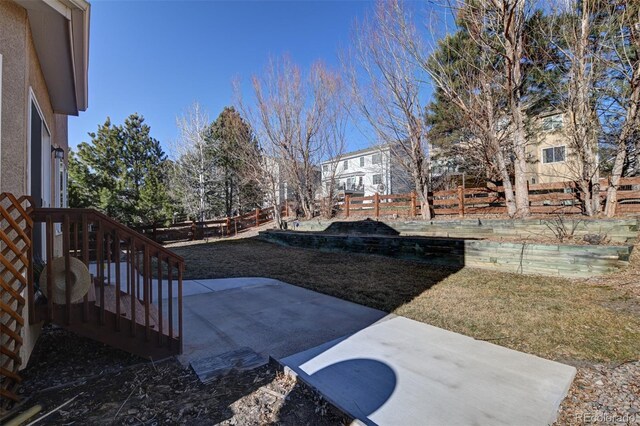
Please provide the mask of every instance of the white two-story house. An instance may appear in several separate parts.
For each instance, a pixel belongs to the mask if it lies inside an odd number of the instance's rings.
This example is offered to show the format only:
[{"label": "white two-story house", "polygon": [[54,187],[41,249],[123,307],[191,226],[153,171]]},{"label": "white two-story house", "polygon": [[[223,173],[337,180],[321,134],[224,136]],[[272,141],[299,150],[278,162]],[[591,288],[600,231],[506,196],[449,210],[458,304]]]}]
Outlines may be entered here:
[{"label": "white two-story house", "polygon": [[322,192],[324,196],[328,196],[332,184],[340,193],[358,196],[369,196],[375,194],[388,194],[410,192],[410,187],[407,183],[406,173],[393,149],[388,145],[382,145],[344,154],[336,158],[323,162],[321,166]]}]

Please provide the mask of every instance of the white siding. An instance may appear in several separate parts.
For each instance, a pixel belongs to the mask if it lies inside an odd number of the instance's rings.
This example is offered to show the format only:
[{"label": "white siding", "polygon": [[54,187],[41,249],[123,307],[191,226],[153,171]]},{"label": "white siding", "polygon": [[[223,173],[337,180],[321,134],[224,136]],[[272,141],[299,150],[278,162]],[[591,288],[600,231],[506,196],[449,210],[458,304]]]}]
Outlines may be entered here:
[{"label": "white siding", "polygon": [[[333,162],[326,162],[322,164],[322,184],[324,195],[327,195],[326,186],[330,181],[333,168],[337,166],[336,170],[335,183],[348,192],[364,193],[365,197],[376,193],[385,194],[395,193],[392,184],[395,180],[392,176],[394,167],[392,165],[392,154],[390,148],[387,147],[379,149],[373,149],[357,153],[346,154]],[[380,175],[381,185],[374,184],[374,175]],[[376,164],[373,161],[373,155],[380,155],[380,162]],[[347,169],[344,168],[345,161],[349,163]]]}]

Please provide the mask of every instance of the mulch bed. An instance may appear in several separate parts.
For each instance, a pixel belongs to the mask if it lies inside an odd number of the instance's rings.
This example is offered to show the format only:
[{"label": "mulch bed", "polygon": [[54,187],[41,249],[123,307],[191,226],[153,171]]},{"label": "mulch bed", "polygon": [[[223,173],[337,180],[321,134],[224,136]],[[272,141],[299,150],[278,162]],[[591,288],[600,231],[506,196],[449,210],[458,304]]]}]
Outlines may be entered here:
[{"label": "mulch bed", "polygon": [[68,402],[65,406],[45,418],[40,424],[114,424],[137,425],[181,424],[198,425],[221,424],[230,425],[257,425],[272,424],[295,425],[326,425],[347,424],[349,420],[312,390],[281,372],[279,366],[272,363],[251,371],[233,372],[205,384],[201,383],[191,368],[184,368],[174,357],[158,362],[151,362],[75,335],[57,327],[47,327],[40,338],[28,366],[22,373],[25,380],[20,390],[25,399],[16,411],[25,410],[39,403],[44,408],[36,418]]}]

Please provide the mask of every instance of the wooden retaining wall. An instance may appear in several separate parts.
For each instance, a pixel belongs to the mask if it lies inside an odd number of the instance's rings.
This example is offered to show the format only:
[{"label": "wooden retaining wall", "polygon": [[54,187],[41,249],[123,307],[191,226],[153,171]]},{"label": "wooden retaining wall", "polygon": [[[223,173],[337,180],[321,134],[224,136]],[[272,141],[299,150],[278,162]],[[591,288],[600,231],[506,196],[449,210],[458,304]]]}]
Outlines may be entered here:
[{"label": "wooden retaining wall", "polygon": [[455,238],[349,235],[335,235],[318,232],[305,232],[270,230],[259,233],[264,240],[289,246],[317,249],[323,251],[338,251],[373,254],[423,262],[431,264],[459,268],[466,266],[506,272],[566,277],[591,277],[621,270],[628,265],[632,246],[578,246],[550,244],[507,243],[481,240],[461,239]]},{"label": "wooden retaining wall", "polygon": [[[554,229],[560,225],[557,218],[541,219],[512,220],[504,219],[480,219],[417,221],[381,220],[385,224],[406,236],[424,236],[462,238],[516,238],[524,241],[539,237],[550,238],[555,238]],[[636,218],[620,219],[597,219],[563,218],[564,227],[568,229],[574,229],[574,236],[579,239],[588,234],[596,234],[605,236],[610,242],[624,244],[634,244],[637,240],[640,229],[640,219]],[[323,231],[334,221],[322,220],[300,221],[297,231]]]}]

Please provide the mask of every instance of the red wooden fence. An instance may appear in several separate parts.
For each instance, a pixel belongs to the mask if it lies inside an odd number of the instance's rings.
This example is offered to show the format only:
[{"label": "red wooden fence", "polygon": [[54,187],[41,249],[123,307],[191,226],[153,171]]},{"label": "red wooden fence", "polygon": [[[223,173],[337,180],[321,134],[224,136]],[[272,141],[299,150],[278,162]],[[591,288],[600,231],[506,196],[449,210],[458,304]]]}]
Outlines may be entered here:
[{"label": "red wooden fence", "polygon": [[[437,191],[429,194],[434,215],[456,215],[462,217],[470,215],[507,215],[503,187],[489,186],[482,188],[467,188],[459,187],[453,190]],[[359,197],[346,196],[344,200],[337,205],[347,218],[353,216],[369,216],[374,217],[394,215],[412,217],[420,215],[420,206],[415,193],[385,195],[375,194],[371,196]],[[529,185],[530,210],[532,214],[582,214],[580,194],[574,181]],[[618,191],[618,202],[616,214],[640,213],[640,177],[621,179]],[[601,195],[604,202],[608,185],[605,179],[601,179]]]},{"label": "red wooden fence", "polygon": [[[210,237],[220,237],[233,236],[244,230],[270,222],[274,219],[273,208],[256,209],[250,212],[240,215],[218,219],[196,222],[182,222],[173,224],[167,227],[163,227],[156,225],[137,228],[138,231],[158,242],[166,242],[182,240],[199,240]],[[281,214],[286,217],[289,212],[288,207],[283,207]]]}]

